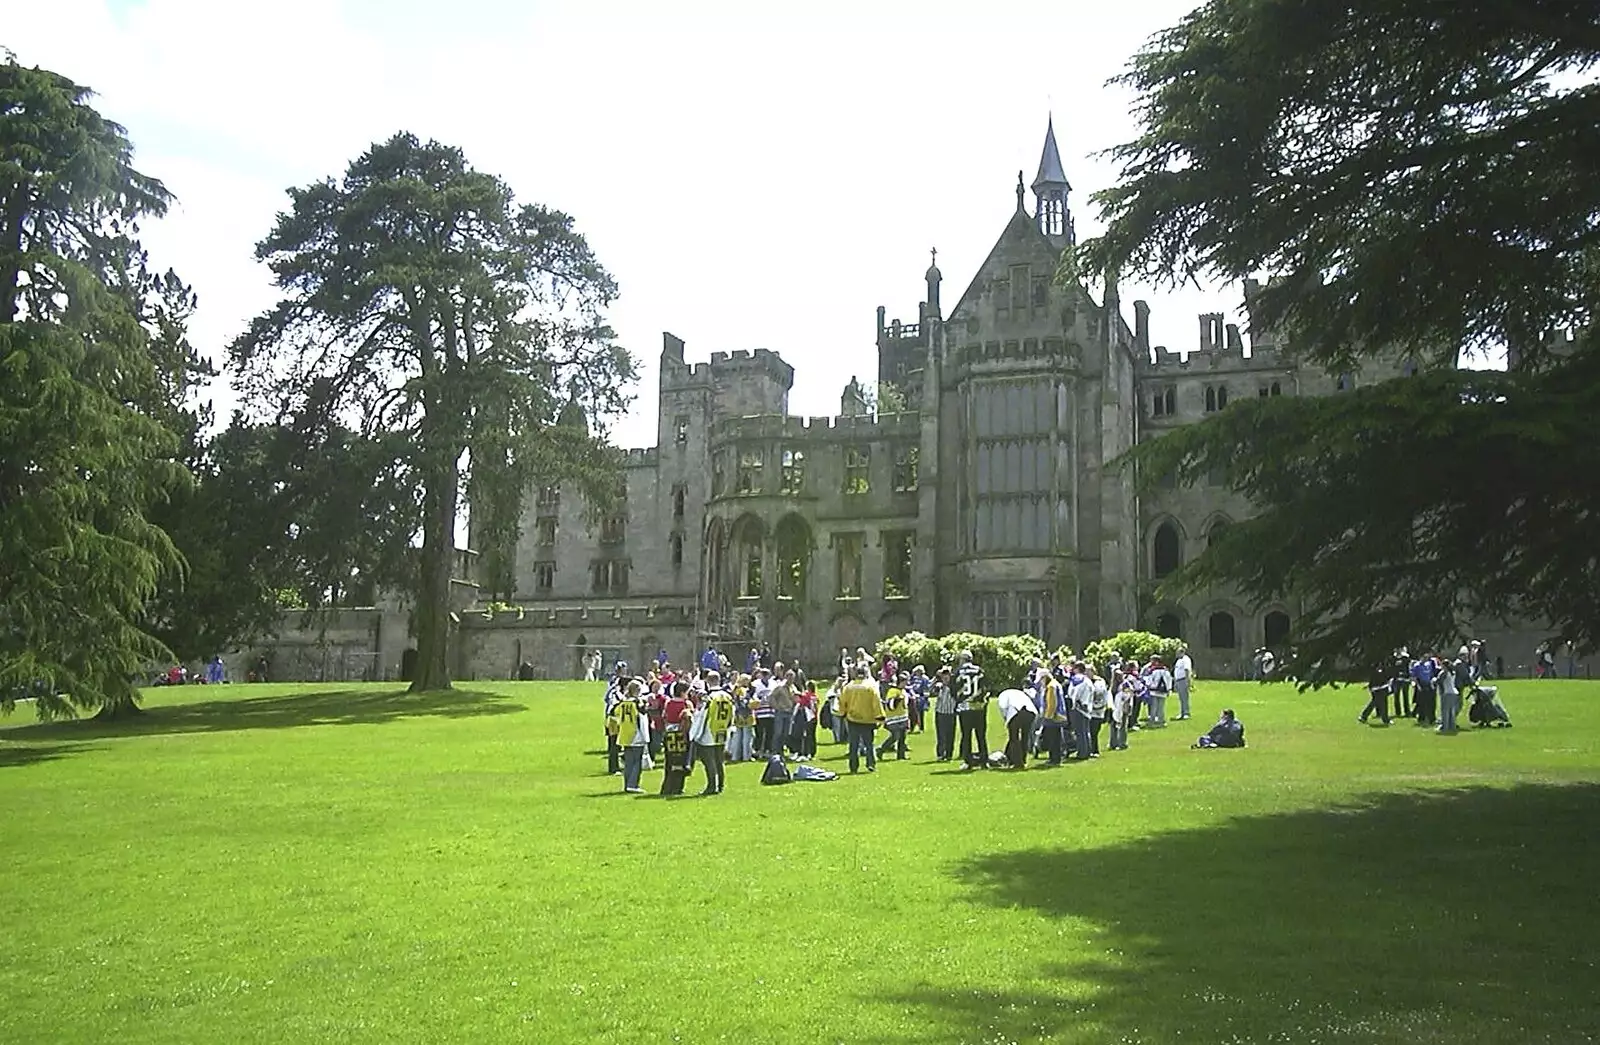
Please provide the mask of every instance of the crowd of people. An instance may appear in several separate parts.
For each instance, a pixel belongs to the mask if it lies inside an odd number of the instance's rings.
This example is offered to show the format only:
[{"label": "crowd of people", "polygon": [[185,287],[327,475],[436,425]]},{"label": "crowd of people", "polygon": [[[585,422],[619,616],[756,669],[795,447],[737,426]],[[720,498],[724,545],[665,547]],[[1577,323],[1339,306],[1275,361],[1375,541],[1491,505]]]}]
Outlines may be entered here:
[{"label": "crowd of people", "polygon": [[1369,699],[1356,721],[1366,725],[1374,717],[1384,725],[1390,725],[1394,718],[1411,719],[1420,727],[1432,727],[1442,734],[1456,733],[1464,700],[1473,699],[1469,719],[1479,726],[1510,725],[1510,720],[1493,687],[1482,685],[1489,676],[1487,653],[1481,640],[1472,640],[1451,657],[1430,651],[1414,658],[1406,648],[1397,649],[1391,661],[1373,666],[1367,684]]},{"label": "crowd of people", "polygon": [[[841,650],[837,673],[821,687],[797,665],[782,663],[765,647],[751,650],[743,671],[735,671],[726,654],[709,647],[694,667],[676,670],[663,651],[645,671],[636,674],[619,661],[607,685],[604,698],[607,773],[622,775],[624,792],[640,795],[644,770],[662,768],[661,794],[679,795],[696,766],[704,766],[704,796],[723,792],[726,763],[757,760],[804,765],[816,759],[819,729],[828,731],[834,744],[845,746],[849,773],[876,772],[879,760],[909,758],[912,736],[925,733],[931,715],[935,762],[959,761],[960,769],[1026,768],[1030,759],[1045,759],[1052,765],[1100,758],[1103,733],[1108,750],[1126,750],[1131,732],[1166,728],[1168,695],[1179,700],[1174,722],[1189,720],[1193,662],[1182,650],[1170,668],[1159,655],[1140,663],[1116,658],[1099,670],[1082,660],[1035,660],[1022,686],[993,690],[970,652],[961,652],[954,663],[903,669],[892,656],[873,658],[865,649]],[[1193,747],[1236,748],[1245,746],[1243,726],[1229,710]],[[997,707],[1007,736],[1000,750],[991,752],[988,737],[991,702]]]}]

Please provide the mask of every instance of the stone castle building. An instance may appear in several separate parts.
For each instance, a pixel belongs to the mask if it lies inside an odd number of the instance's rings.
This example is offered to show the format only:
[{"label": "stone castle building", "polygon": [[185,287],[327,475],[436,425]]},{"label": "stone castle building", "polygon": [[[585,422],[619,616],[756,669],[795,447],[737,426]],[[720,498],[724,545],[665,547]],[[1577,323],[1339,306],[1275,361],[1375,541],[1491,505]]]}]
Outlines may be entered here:
[{"label": "stone castle building", "polygon": [[1200,549],[1211,533],[1248,509],[1222,487],[1173,488],[1136,496],[1131,476],[1106,464],[1139,440],[1194,420],[1240,396],[1332,393],[1340,380],[1294,366],[1270,335],[1256,332],[1247,350],[1239,328],[1215,314],[1200,316],[1199,344],[1184,354],[1149,344],[1149,305],[1133,301],[1131,326],[1113,283],[1099,293],[1055,279],[1064,248],[1075,242],[1069,183],[1049,127],[1030,200],[1019,173],[1014,213],[965,290],[950,301],[940,269],[930,266],[913,322],[877,315],[878,388],[893,388],[873,410],[853,379],[835,417],[797,417],[787,411],[794,368],[768,350],[718,352],[692,363],[683,339],[662,336],[657,445],[627,452],[627,513],[593,520],[586,504],[554,487],[532,496],[516,556],[514,610],[464,615],[461,666],[471,673],[506,676],[525,661],[542,677],[571,677],[587,650],[599,647],[609,659],[645,660],[664,648],[677,661],[711,643],[731,652],[768,642],[780,657],[830,664],[838,652],[905,630],[1033,633],[1055,647],[1140,625],[1186,638],[1204,672],[1236,675],[1254,648],[1283,641],[1295,608],[1276,605],[1255,613],[1223,591],[1172,605],[1152,601],[1153,583]]},{"label": "stone castle building", "polygon": [[[1197,343],[1178,352],[1150,344],[1148,303],[1133,301],[1131,326],[1114,282],[1098,291],[1056,278],[1064,249],[1075,241],[1069,184],[1050,127],[1030,192],[1019,173],[1014,213],[963,292],[950,301],[938,265],[930,266],[913,322],[877,315],[878,388],[887,390],[873,409],[853,378],[834,417],[797,417],[787,409],[794,368],[767,349],[718,352],[693,363],[683,339],[662,335],[656,446],[626,452],[626,512],[597,518],[583,499],[554,486],[529,493],[508,602],[485,603],[471,582],[470,552],[458,572],[457,677],[513,678],[525,664],[540,678],[578,678],[587,653],[642,663],[663,649],[678,663],[713,643],[742,663],[744,650],[768,643],[781,659],[832,665],[838,652],[905,630],[1035,634],[1054,649],[1137,626],[1186,639],[1202,676],[1241,677],[1255,648],[1281,646],[1296,613],[1294,605],[1250,606],[1227,590],[1164,603],[1154,596],[1155,583],[1201,550],[1214,532],[1250,511],[1246,501],[1219,484],[1171,485],[1136,495],[1132,476],[1107,464],[1133,445],[1250,396],[1324,395],[1400,373],[1401,361],[1377,361],[1363,374],[1332,375],[1298,364],[1271,333],[1251,325],[1248,339],[1221,314],[1200,315]],[[341,614],[346,635],[283,654],[328,662],[330,644],[347,646],[340,662],[371,657],[370,677],[404,677],[405,617],[393,607]],[[1518,635],[1517,658],[1528,661],[1535,639]]]}]

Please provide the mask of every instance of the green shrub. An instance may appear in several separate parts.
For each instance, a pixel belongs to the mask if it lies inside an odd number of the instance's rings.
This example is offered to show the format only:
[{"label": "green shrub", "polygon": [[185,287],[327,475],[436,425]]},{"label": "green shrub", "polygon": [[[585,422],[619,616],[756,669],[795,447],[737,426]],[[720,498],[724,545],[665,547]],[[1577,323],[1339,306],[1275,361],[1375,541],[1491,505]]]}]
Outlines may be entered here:
[{"label": "green shrub", "polygon": [[1143,663],[1154,655],[1160,655],[1169,666],[1176,657],[1183,644],[1179,639],[1165,637],[1143,631],[1124,631],[1112,636],[1089,643],[1084,649],[1084,659],[1092,666],[1103,672],[1114,655],[1119,654],[1123,660],[1133,660]]},{"label": "green shrub", "polygon": [[880,661],[886,655],[894,657],[903,671],[920,664],[932,675],[943,664],[955,664],[961,651],[970,650],[976,663],[983,669],[986,683],[990,691],[1023,686],[1034,659],[1045,660],[1048,654],[1045,644],[1034,636],[1016,635],[995,637],[966,633],[954,633],[939,637],[933,637],[915,631],[882,639],[873,652]]}]

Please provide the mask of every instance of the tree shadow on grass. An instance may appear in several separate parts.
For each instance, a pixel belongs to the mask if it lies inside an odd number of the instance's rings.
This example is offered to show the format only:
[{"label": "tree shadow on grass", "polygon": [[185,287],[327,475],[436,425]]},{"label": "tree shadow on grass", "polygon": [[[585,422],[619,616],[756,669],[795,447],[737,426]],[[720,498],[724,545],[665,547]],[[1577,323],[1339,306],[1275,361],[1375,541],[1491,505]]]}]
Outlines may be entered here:
[{"label": "tree shadow on grass", "polygon": [[15,766],[21,766],[55,760],[78,751],[82,745],[66,743],[56,743],[14,744],[0,740],[0,769]]},{"label": "tree shadow on grass", "polygon": [[59,740],[80,741],[99,738],[200,733],[326,725],[381,724],[409,718],[426,717],[454,719],[513,714],[527,710],[522,704],[501,694],[469,690],[452,690],[421,693],[333,689],[236,700],[215,700],[154,707],[127,718],[108,721],[92,718],[21,726],[7,731],[7,736],[16,741]]},{"label": "tree shadow on grass", "polygon": [[[982,982],[916,989],[890,1000],[914,1007],[927,1020],[924,1041],[1361,1042],[1585,1042],[1600,1026],[1600,889],[1600,785],[1544,786],[1375,795],[1353,806],[1247,818],[1096,850],[1026,849],[972,858],[953,872],[982,903],[1082,922],[1042,934],[1037,954],[1044,990],[1012,990]],[[1074,961],[1050,947],[1056,938],[1073,940]]]}]

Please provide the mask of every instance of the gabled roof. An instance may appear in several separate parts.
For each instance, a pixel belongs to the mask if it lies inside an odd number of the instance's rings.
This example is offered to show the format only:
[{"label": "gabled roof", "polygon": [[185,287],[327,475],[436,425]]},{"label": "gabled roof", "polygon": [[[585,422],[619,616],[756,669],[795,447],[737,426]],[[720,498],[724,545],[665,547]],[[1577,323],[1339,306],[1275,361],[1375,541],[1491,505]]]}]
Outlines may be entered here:
[{"label": "gabled roof", "polygon": [[1032,184],[1032,188],[1037,192],[1041,187],[1049,185],[1060,185],[1070,190],[1070,185],[1065,174],[1053,129],[1053,115],[1047,120],[1047,132],[1044,144],[1038,173]]},{"label": "gabled roof", "polygon": [[1040,265],[1053,274],[1062,254],[1039,229],[1034,218],[1019,207],[1013,214],[1006,227],[977,271],[968,287],[949,314],[952,320],[975,303],[983,287],[992,279],[1009,275],[1009,265],[1024,263]]}]

